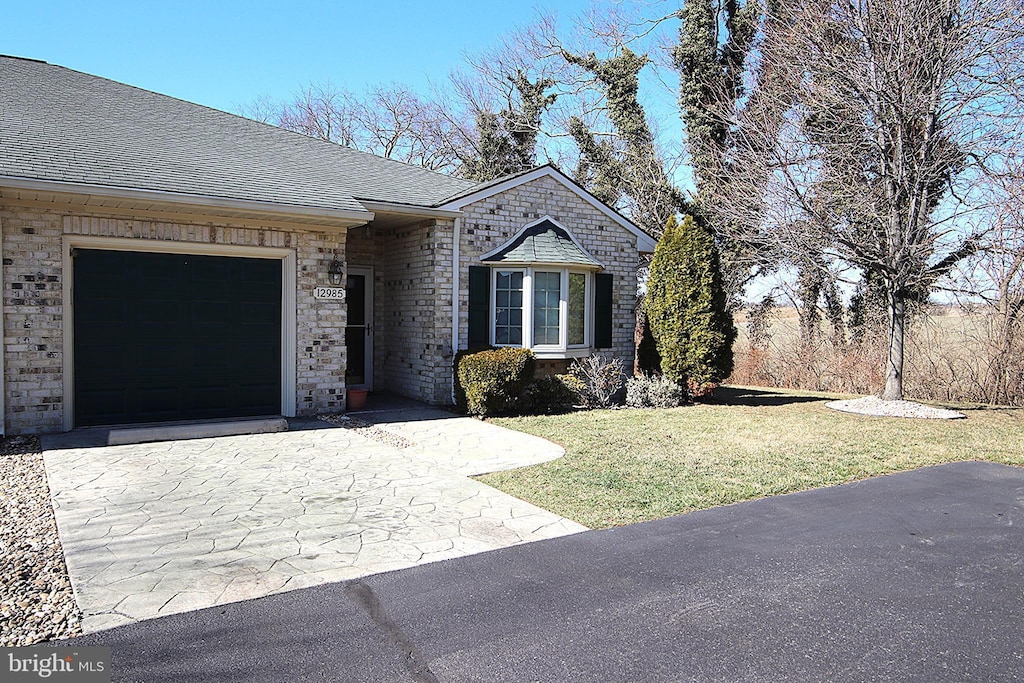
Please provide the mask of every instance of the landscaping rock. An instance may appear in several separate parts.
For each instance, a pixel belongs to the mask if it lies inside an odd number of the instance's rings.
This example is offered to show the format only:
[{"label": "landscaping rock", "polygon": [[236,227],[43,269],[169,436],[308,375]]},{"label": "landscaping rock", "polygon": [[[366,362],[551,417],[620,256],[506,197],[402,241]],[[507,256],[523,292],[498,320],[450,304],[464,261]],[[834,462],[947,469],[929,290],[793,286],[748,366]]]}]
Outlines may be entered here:
[{"label": "landscaping rock", "polygon": [[72,590],[55,521],[39,442],[36,437],[9,437],[0,441],[0,513],[4,517],[0,529],[0,647],[24,646],[53,639],[65,638],[81,634],[80,615]]},{"label": "landscaping rock", "polygon": [[963,413],[951,410],[933,407],[910,401],[886,401],[876,396],[866,396],[858,399],[834,401],[824,404],[835,410],[873,416],[913,418],[922,419],[962,419],[966,417]]}]

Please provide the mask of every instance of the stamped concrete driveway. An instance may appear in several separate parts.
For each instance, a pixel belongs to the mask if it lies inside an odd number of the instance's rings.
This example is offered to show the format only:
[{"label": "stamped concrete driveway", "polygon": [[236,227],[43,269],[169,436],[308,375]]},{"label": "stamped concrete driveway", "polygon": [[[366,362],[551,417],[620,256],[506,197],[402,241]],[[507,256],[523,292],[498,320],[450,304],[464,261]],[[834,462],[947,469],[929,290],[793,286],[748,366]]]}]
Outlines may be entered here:
[{"label": "stamped concrete driveway", "polygon": [[561,455],[561,449],[545,441],[490,425],[432,414],[420,420],[435,441],[427,446],[408,440],[401,449],[364,437],[359,431],[316,423],[320,428],[280,433],[120,446],[58,448],[44,442],[44,459],[69,572],[87,632],[163,615],[217,605],[582,531],[583,527],[465,477],[474,470],[529,464]]}]

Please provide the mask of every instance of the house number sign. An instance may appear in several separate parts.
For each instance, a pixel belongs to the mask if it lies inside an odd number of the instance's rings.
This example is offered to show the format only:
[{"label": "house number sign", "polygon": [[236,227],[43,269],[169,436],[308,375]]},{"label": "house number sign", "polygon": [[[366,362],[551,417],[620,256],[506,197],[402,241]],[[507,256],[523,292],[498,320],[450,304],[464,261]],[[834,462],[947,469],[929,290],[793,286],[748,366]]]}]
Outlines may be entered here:
[{"label": "house number sign", "polygon": [[319,286],[314,288],[313,293],[315,299],[320,300],[329,300],[344,301],[346,297],[346,292],[344,287],[327,287]]}]

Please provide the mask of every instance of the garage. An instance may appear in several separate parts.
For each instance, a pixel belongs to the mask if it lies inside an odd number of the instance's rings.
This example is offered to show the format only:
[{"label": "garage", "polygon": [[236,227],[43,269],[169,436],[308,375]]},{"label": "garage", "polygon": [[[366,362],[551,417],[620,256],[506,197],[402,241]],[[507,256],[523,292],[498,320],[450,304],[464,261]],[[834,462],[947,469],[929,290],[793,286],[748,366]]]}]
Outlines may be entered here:
[{"label": "garage", "polygon": [[78,427],[282,414],[282,260],[274,259],[73,248],[73,355],[74,425]]}]

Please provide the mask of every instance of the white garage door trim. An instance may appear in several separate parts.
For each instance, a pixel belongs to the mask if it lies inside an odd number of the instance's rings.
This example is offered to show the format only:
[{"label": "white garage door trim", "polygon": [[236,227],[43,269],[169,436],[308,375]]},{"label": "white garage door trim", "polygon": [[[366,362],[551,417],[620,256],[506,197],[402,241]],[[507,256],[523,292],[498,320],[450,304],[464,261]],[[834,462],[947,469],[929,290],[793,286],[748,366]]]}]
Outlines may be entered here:
[{"label": "white garage door trim", "polygon": [[295,250],[280,248],[243,246],[73,235],[63,235],[62,298],[63,304],[63,429],[68,432],[74,428],[74,336],[73,324],[74,316],[72,290],[73,276],[72,248],[85,248],[139,252],[205,255],[247,258],[278,259],[282,260],[282,301],[281,340],[282,344],[281,383],[281,415],[291,417],[296,415],[296,369],[297,365],[296,324],[297,264]]}]

